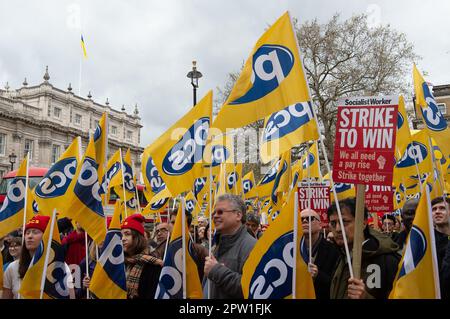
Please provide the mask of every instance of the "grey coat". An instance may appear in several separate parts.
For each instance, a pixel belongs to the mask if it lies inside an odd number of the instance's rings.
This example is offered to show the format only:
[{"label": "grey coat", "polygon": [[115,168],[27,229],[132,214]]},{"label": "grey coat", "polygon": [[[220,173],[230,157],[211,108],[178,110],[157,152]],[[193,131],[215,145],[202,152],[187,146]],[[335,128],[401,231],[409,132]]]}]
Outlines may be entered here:
[{"label": "grey coat", "polygon": [[218,243],[213,249],[213,253],[218,262],[211,270],[207,278],[211,280],[211,290],[210,297],[213,299],[224,299],[237,298],[242,299],[243,297],[241,282],[242,271],[244,264],[248,257],[256,242],[256,239],[247,232],[245,225],[242,225],[234,235],[228,235],[218,236]]}]

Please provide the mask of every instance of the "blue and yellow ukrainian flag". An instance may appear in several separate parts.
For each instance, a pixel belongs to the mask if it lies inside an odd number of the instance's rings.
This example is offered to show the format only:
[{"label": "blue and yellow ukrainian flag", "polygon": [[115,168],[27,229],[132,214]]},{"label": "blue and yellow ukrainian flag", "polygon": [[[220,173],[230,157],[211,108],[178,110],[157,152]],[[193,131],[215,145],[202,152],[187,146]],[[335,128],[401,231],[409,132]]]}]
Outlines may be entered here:
[{"label": "blue and yellow ukrainian flag", "polygon": [[191,189],[195,179],[203,175],[203,152],[207,141],[212,113],[212,91],[209,91],[205,97],[184,116],[179,120],[145,150],[151,155],[159,173],[166,184],[171,193],[175,196]]},{"label": "blue and yellow ukrainian flag", "polygon": [[84,40],[83,35],[81,35],[81,46],[83,53],[84,58],[87,58],[86,48]]},{"label": "blue and yellow ukrainian flag", "polygon": [[[293,269],[294,263],[292,250],[296,248],[296,299],[315,299],[315,293],[312,278],[302,257],[300,251],[300,242],[303,234],[300,219],[298,217],[297,226],[297,240],[294,244],[293,230],[294,220],[294,193],[292,192],[287,202],[276,219],[271,223],[269,228],[265,232],[262,238],[257,242],[244,265],[241,281],[244,298],[249,299],[292,299],[293,275]],[[274,276],[275,273],[282,275]]]},{"label": "blue and yellow ukrainian flag", "polygon": [[40,182],[34,189],[34,197],[39,208],[41,214],[51,216],[54,208],[56,208],[60,216],[67,216],[67,210],[72,209],[67,206],[69,199],[73,194],[67,191],[75,175],[80,158],[79,149],[80,151],[80,137],[77,137],[59,158],[57,162],[54,163]]},{"label": "blue and yellow ukrainian flag", "polygon": [[110,225],[98,260],[93,273],[89,289],[96,298],[103,299],[127,299],[126,278],[126,274],[124,260],[124,254],[122,242],[122,236],[120,226],[121,207],[120,200],[118,200],[115,205],[114,214]]},{"label": "blue and yellow ukrainian flag", "polygon": [[438,267],[431,208],[429,191],[427,187],[424,187],[416,212],[412,228],[407,238],[405,251],[399,265],[397,275],[393,284],[393,288],[389,296],[390,299],[440,299],[440,293]]},{"label": "blue and yellow ukrainian flag", "polygon": [[[27,157],[22,162],[18,170],[15,178],[14,178],[9,186],[8,191],[2,206],[0,209],[0,238],[17,229],[23,226],[24,220],[24,214],[26,209],[26,221],[32,218],[34,212],[30,208],[30,197],[31,191],[30,189],[26,190]],[[27,208],[25,209],[25,195],[28,199]]]},{"label": "blue and yellow ukrainian flag", "polygon": [[245,64],[241,74],[226,101],[217,116],[212,126],[224,132],[228,128],[235,128],[247,125],[290,106],[294,106],[298,103],[310,101],[307,83],[298,48],[296,35],[294,31],[289,13],[287,11],[263,34],[256,44]]},{"label": "blue and yellow ukrainian flag", "polygon": [[67,216],[79,222],[92,239],[99,245],[104,239],[106,234],[105,219],[100,191],[100,186],[98,178],[98,164],[96,160],[94,140],[91,138],[87,147],[86,152],[82,160],[79,164],[73,179],[66,192],[71,195],[66,206],[71,208],[66,212]]},{"label": "blue and yellow ukrainian flag", "polygon": [[[185,220],[185,232],[184,234],[186,245],[184,252],[182,242],[183,238],[182,225],[182,216],[183,212],[180,205],[178,211],[170,241],[168,245],[163,267],[160,275],[158,287],[155,295],[155,299],[183,299],[183,272],[186,271],[185,277],[186,279],[186,298],[191,299],[202,299],[202,288],[196,264],[193,258],[195,253],[193,250],[193,243],[190,238],[189,233],[189,228]],[[184,270],[183,263],[183,254],[185,257],[186,264]]]}]

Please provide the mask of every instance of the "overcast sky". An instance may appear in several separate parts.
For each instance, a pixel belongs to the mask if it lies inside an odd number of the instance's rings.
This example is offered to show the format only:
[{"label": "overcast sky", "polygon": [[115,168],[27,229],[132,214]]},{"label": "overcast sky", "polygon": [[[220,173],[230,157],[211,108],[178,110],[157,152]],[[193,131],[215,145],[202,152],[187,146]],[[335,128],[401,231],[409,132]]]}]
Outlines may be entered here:
[{"label": "overcast sky", "polygon": [[[186,75],[191,68],[191,60],[197,60],[198,70],[203,73],[198,94],[198,100],[209,90],[223,85],[229,72],[238,70],[265,29],[287,10],[301,21],[316,19],[324,23],[336,12],[341,13],[342,18],[347,18],[354,14],[368,13],[371,23],[389,24],[395,29],[406,34],[409,41],[414,44],[416,53],[423,57],[418,68],[429,72],[426,80],[434,84],[450,84],[450,1],[444,0],[424,1],[298,0],[294,1],[264,0],[215,1],[211,0],[72,1],[50,0],[46,1],[0,0],[0,86],[4,86],[7,81],[12,88],[19,88],[25,76],[30,86],[42,83],[45,66],[49,65],[50,81],[57,88],[66,89],[70,81],[78,94],[81,62],[81,95],[85,97],[91,91],[95,102],[104,103],[108,96],[112,107],[119,110],[123,103],[130,114],[134,110],[134,103],[138,104],[143,124],[141,146],[146,147],[187,111],[192,105],[192,87]],[[88,59],[81,60],[80,33],[85,37]]]}]

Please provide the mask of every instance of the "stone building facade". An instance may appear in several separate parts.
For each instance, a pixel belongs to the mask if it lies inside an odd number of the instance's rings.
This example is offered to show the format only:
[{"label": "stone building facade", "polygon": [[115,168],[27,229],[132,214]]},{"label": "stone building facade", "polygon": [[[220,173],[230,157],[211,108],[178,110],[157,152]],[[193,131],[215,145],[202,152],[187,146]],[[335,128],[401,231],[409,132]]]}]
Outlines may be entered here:
[{"label": "stone building facade", "polygon": [[42,83],[35,86],[28,86],[26,78],[21,88],[12,90],[6,84],[5,89],[0,89],[0,177],[11,169],[9,155],[13,153],[18,156],[13,169],[17,169],[26,152],[30,150],[30,166],[41,167],[50,167],[59,157],[70,144],[75,137],[81,136],[83,151],[85,150],[88,142],[89,135],[94,133],[97,124],[104,111],[108,112],[109,128],[108,159],[120,146],[125,154],[126,149],[130,148],[134,171],[140,177],[142,147],[140,147],[140,131],[142,127],[136,104],[134,114],[127,114],[123,106],[121,112],[111,108],[108,101],[103,105],[93,101],[90,92],[87,99],[74,94],[70,84],[66,91],[53,86],[49,81],[50,77],[47,69]]}]

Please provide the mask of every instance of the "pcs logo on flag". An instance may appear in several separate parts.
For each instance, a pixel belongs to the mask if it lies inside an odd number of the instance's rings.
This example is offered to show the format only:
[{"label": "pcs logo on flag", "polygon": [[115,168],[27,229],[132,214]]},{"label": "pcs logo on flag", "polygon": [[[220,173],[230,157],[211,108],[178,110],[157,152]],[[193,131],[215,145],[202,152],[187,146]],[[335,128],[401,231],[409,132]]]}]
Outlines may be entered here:
[{"label": "pcs logo on flag", "polygon": [[250,284],[249,299],[282,299],[288,296],[292,293],[292,279],[294,262],[293,253],[294,246],[293,239],[293,233],[290,232],[283,235],[276,240],[262,257],[251,279]]},{"label": "pcs logo on flag", "polygon": [[423,83],[422,85],[424,96],[427,106],[421,108],[423,117],[426,124],[428,128],[434,131],[441,131],[446,129],[447,125],[446,121],[440,112],[438,108],[435,100],[426,83]]},{"label": "pcs logo on flag", "polygon": [[61,196],[65,194],[67,189],[71,182],[76,172],[77,166],[77,159],[74,157],[70,157],[59,161],[52,166],[50,170],[37,186],[35,191],[36,195],[42,198],[49,198]]},{"label": "pcs logo on flag", "polygon": [[215,167],[221,164],[221,163],[225,163],[228,158],[229,158],[231,153],[230,152],[224,145],[214,145],[212,148],[211,152],[212,154],[212,158],[211,163],[212,161],[212,166]]},{"label": "pcs logo on flag", "polygon": [[151,188],[154,193],[158,193],[165,185],[165,184],[160,175],[157,169],[153,160],[154,159],[150,157],[150,158],[147,163],[146,168],[146,175],[150,183]]},{"label": "pcs logo on flag", "polygon": [[201,160],[203,155],[203,150],[206,144],[210,122],[209,117],[203,117],[198,120],[186,131],[182,137],[165,156],[162,165],[163,171],[168,175],[182,175],[191,169],[195,163]]},{"label": "pcs logo on flag", "polygon": [[252,181],[250,180],[244,180],[243,183],[243,187],[244,193],[247,193],[252,189],[253,185]]},{"label": "pcs logo on flag", "polygon": [[427,147],[421,143],[414,141],[408,145],[406,150],[401,159],[397,162],[397,167],[402,168],[410,167],[415,165],[417,160],[417,164],[421,163],[422,162],[427,158],[428,154]]},{"label": "pcs logo on flag", "polygon": [[290,50],[284,46],[272,45],[263,45],[253,54],[252,65],[252,77],[251,79],[252,85],[248,91],[241,97],[229,103],[231,105],[235,105],[247,103],[260,99],[276,89],[289,74],[294,64],[294,56]]},{"label": "pcs logo on flag", "polygon": [[163,198],[165,199],[160,199],[160,200],[154,203],[150,206],[151,208],[151,210],[158,210],[162,208],[167,203],[169,198]]},{"label": "pcs logo on flag", "polygon": [[427,242],[426,237],[422,230],[415,225],[413,225],[409,237],[409,241],[407,245],[403,261],[400,272],[398,278],[400,278],[405,275],[413,271],[425,255],[427,248]]},{"label": "pcs logo on flag", "polygon": [[313,115],[310,102],[303,102],[288,106],[282,110],[271,115],[267,121],[267,123],[263,133],[263,142],[270,141],[287,135],[295,131],[302,126],[306,124],[313,119]]},{"label": "pcs logo on flag", "polygon": [[263,179],[261,181],[261,185],[267,184],[271,182],[275,179],[279,166],[281,162],[281,159],[279,159],[275,165],[271,168],[269,173],[265,175]]}]

